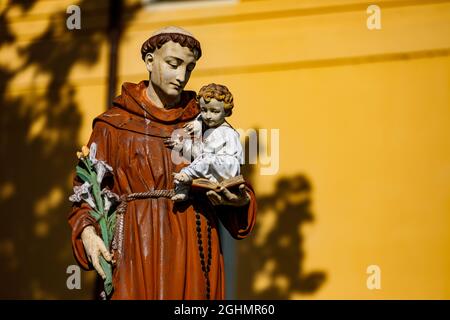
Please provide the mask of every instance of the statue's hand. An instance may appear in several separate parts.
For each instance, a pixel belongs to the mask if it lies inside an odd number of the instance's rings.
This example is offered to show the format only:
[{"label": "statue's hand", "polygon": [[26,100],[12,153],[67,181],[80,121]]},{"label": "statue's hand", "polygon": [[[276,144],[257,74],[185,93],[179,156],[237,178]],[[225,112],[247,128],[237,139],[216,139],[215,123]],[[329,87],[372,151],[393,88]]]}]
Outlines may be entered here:
[{"label": "statue's hand", "polygon": [[81,234],[81,238],[88,258],[91,263],[100,276],[104,279],[106,278],[104,271],[100,266],[99,259],[100,255],[104,255],[103,256],[107,262],[112,262],[112,257],[106,248],[102,239],[97,235],[94,226],[88,226],[83,229]]},{"label": "statue's hand", "polygon": [[250,200],[250,196],[245,190],[245,185],[241,184],[239,187],[239,193],[235,194],[231,192],[226,188],[222,187],[220,191],[220,194],[212,190],[211,190],[206,193],[209,199],[213,205],[227,205],[234,206],[238,207],[243,206],[248,204]]}]

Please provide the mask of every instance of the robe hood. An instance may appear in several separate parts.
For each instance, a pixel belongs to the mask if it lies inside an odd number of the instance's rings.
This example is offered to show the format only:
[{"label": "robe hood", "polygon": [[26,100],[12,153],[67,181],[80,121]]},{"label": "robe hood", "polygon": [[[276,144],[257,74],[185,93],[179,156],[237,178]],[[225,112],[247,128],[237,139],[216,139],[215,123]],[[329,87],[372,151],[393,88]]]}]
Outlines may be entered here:
[{"label": "robe hood", "polygon": [[168,109],[160,108],[154,105],[148,97],[146,92],[148,85],[148,81],[142,81],[138,84],[132,83],[123,83],[120,95],[114,99],[112,107],[95,119],[93,125],[98,121],[103,121],[117,128],[136,132],[153,136],[170,137],[173,130],[182,127],[186,122],[191,121],[199,114],[200,110],[195,99],[196,95],[194,91],[183,91],[178,106]]}]

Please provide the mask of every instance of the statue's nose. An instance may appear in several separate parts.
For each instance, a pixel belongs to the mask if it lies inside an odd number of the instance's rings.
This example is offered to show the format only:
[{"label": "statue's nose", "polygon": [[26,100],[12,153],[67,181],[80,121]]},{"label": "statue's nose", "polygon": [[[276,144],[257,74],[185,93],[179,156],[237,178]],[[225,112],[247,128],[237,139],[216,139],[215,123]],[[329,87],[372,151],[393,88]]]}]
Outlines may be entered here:
[{"label": "statue's nose", "polygon": [[181,87],[184,83],[186,78],[186,76],[185,72],[179,72],[177,75],[176,80],[180,85]]}]

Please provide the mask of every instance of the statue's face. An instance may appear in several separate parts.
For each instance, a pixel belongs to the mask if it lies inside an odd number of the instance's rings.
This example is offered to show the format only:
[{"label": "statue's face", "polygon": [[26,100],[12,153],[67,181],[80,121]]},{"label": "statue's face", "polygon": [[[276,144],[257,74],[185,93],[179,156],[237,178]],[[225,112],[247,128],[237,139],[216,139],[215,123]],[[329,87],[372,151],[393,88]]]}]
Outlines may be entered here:
[{"label": "statue's face", "polygon": [[225,120],[225,116],[226,116],[224,108],[224,103],[213,98],[207,104],[202,97],[199,99],[202,121],[209,127],[216,127],[221,125]]},{"label": "statue's face", "polygon": [[147,68],[150,73],[150,80],[153,86],[154,87],[169,97],[175,97],[180,95],[188,81],[193,70],[196,64],[196,57],[190,49],[170,40],[160,48],[155,50],[153,53],[148,53],[145,59]]}]

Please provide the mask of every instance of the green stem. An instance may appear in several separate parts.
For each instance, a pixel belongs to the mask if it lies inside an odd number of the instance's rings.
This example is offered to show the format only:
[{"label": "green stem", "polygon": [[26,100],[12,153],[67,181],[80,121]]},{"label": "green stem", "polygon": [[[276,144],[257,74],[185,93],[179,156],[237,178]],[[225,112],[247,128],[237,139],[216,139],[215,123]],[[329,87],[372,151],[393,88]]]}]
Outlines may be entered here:
[{"label": "green stem", "polygon": [[103,216],[100,218],[99,223],[102,235],[102,238],[104,242],[107,249],[109,250],[109,239],[107,227],[106,221],[103,214]]},{"label": "green stem", "polygon": [[[108,232],[107,219],[107,213],[104,212],[103,202],[101,197],[101,193],[100,186],[97,181],[97,175],[90,160],[84,157],[83,161],[86,167],[91,178],[92,184],[92,191],[95,201],[97,207],[95,211],[100,215],[100,219],[98,221],[100,227],[102,239],[109,252],[110,246],[110,241]],[[108,295],[112,292],[113,288],[112,279],[112,268],[111,264],[106,261],[103,256],[100,256],[100,262],[101,266],[105,273],[106,277],[104,281],[104,285],[106,294]]]}]

